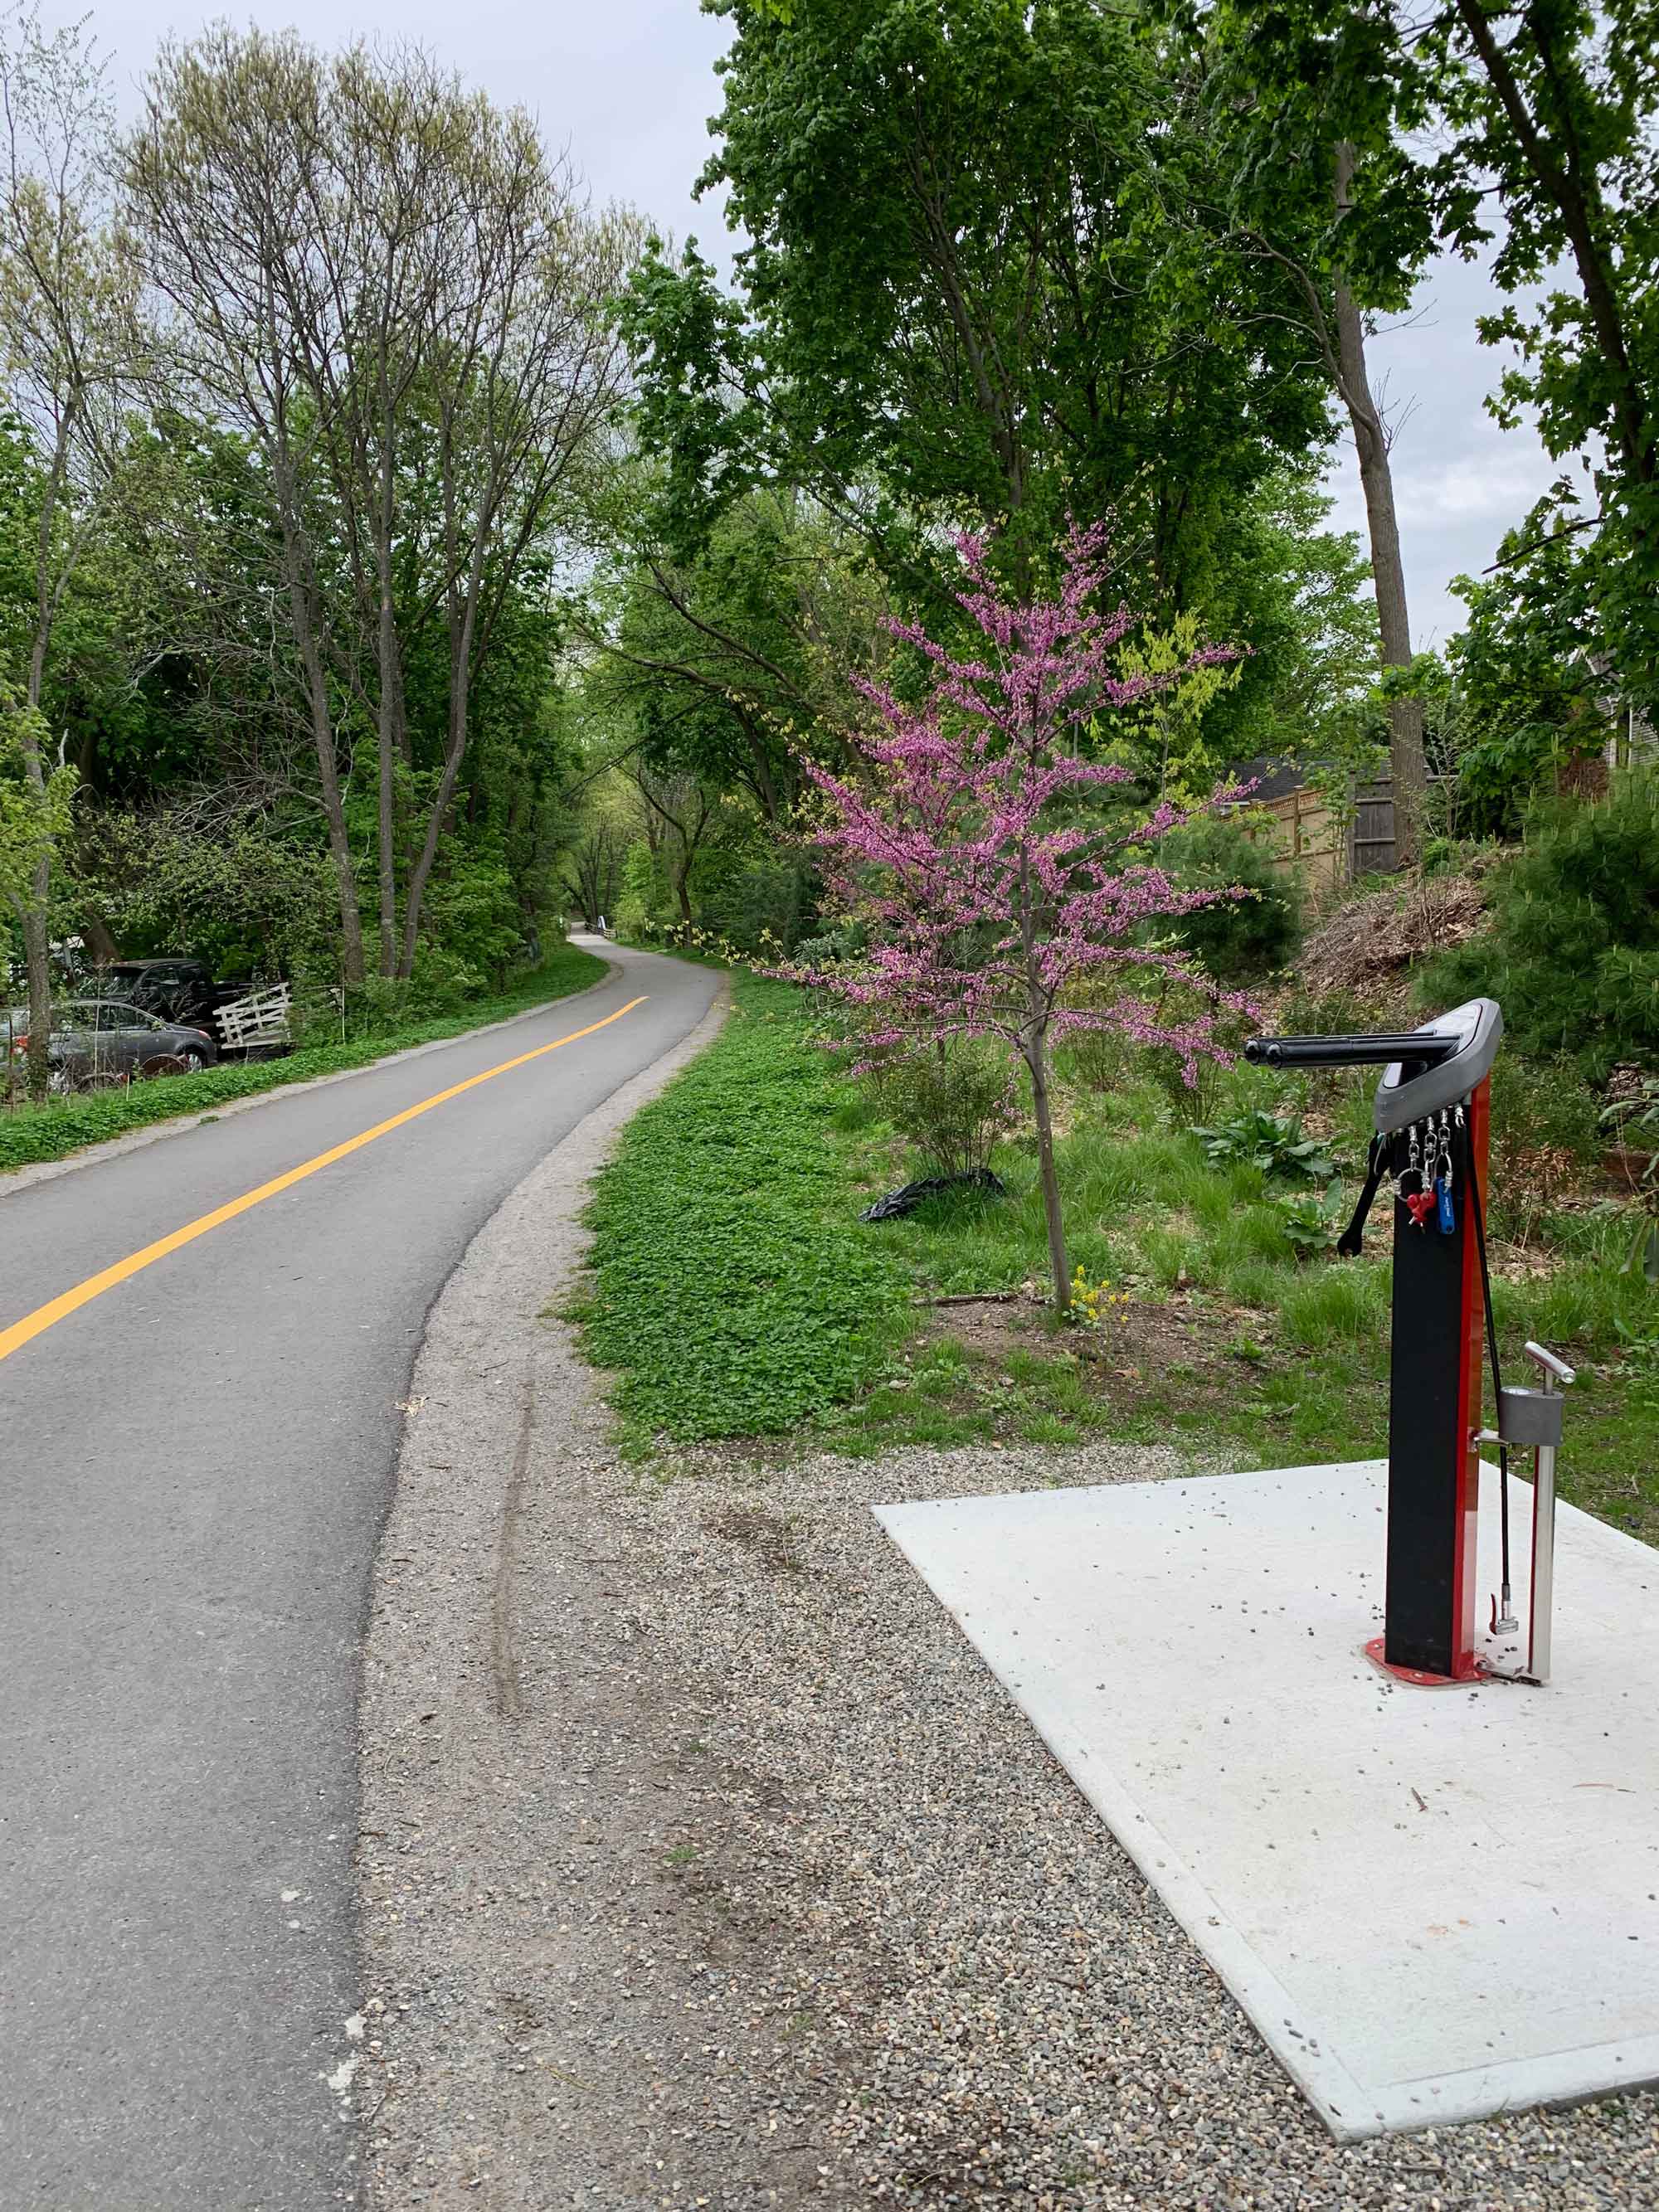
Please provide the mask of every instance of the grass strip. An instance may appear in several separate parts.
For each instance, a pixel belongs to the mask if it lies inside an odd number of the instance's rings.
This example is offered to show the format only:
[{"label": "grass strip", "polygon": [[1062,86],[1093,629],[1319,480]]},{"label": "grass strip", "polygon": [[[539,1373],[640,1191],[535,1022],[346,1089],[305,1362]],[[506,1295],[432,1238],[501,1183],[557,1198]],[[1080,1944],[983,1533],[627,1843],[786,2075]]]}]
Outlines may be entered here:
[{"label": "grass strip", "polygon": [[[1155,1085],[1129,1072],[1098,1089],[1068,1070],[1058,1161],[1075,1261],[1127,1295],[1098,1328],[1063,1328],[1020,1288],[1045,1280],[1047,1244],[1035,1158],[1027,1141],[1000,1146],[995,1162],[1008,1195],[947,1194],[879,1227],[858,1223],[860,1206],[916,1170],[916,1158],[883,1118],[879,1094],[840,1075],[805,1039],[806,1008],[786,987],[738,978],[738,1013],[715,1047],[633,1124],[594,1203],[596,1296],[581,1314],[589,1357],[617,1371],[631,1442],[785,1436],[860,1456],[907,1443],[1158,1442],[1243,1468],[1370,1457],[1387,1450],[1391,1272],[1385,1213],[1358,1261],[1297,1256],[1285,1236],[1284,1183],[1252,1165],[1212,1162]],[[1527,1335],[1558,1344],[1579,1367],[1560,1471],[1564,1496],[1650,1541],[1659,1540],[1659,1360],[1632,1352],[1659,1346],[1651,1293],[1618,1267],[1621,1221],[1595,1209],[1544,1223],[1549,1261],[1534,1274],[1510,1246],[1495,1291],[1499,1330],[1512,1367]],[[1369,1086],[1349,1085],[1332,1095],[1334,1147],[1358,1159],[1369,1130]],[[1285,1106],[1283,1084],[1243,1066],[1222,1079],[1218,1108]],[[973,1308],[917,1305],[917,1294],[1005,1293]]]},{"label": "grass strip", "polygon": [[198,1073],[158,1078],[126,1087],[58,1099],[0,1113],[0,1174],[60,1158],[155,1122],[211,1109],[234,1100],[361,1067],[410,1047],[453,1037],[559,1000],[603,979],[606,963],[574,945],[561,945],[500,996],[475,1001],[454,1013],[338,1042],[308,1046],[276,1060],[222,1064]]},{"label": "grass strip", "polygon": [[781,1434],[852,1398],[887,1365],[908,1321],[907,1273],[890,1249],[858,1223],[831,1127],[841,1089],[823,1053],[809,1041],[799,995],[785,986],[739,974],[731,1017],[714,1044],[629,1123],[615,1158],[599,1177],[588,1217],[595,1232],[590,1293],[574,1310],[589,1358],[620,1376],[615,1400],[634,1443]]},{"label": "grass strip", "polygon": [[[1284,1235],[1283,1184],[1249,1166],[1212,1163],[1190,1130],[1170,1127],[1156,1087],[1130,1077],[1109,1091],[1066,1091],[1071,1125],[1056,1150],[1074,1258],[1089,1276],[1127,1291],[1128,1308],[1097,1329],[1057,1329],[1049,1316],[1020,1304],[981,1310],[971,1333],[939,1310],[910,1346],[899,1387],[880,1381],[836,1419],[834,1448],[862,1454],[902,1443],[1002,1440],[1065,1444],[1092,1437],[1171,1444],[1243,1469],[1380,1456],[1387,1453],[1392,1277],[1386,1205],[1358,1261],[1297,1256]],[[1626,1348],[1658,1328],[1652,1296],[1638,1275],[1620,1272],[1622,1219],[1594,1210],[1541,1223],[1550,1258],[1535,1273],[1506,1243],[1493,1294],[1508,1378],[1522,1372],[1521,1345],[1530,1337],[1557,1346],[1578,1368],[1559,1474],[1562,1496],[1648,1541],[1659,1541],[1659,1362]],[[934,1200],[884,1231],[895,1255],[925,1291],[1000,1290],[1045,1277],[1045,1232],[1035,1160],[1028,1143],[1002,1146],[994,1162],[1009,1193],[999,1204],[970,1196]],[[908,1160],[870,1100],[848,1088],[839,1121],[878,1180],[902,1179]],[[1357,1160],[1365,1138],[1369,1087],[1353,1085],[1340,1097],[1337,1148]],[[1284,1107],[1270,1079],[1241,1066],[1222,1081],[1224,1104]]]}]

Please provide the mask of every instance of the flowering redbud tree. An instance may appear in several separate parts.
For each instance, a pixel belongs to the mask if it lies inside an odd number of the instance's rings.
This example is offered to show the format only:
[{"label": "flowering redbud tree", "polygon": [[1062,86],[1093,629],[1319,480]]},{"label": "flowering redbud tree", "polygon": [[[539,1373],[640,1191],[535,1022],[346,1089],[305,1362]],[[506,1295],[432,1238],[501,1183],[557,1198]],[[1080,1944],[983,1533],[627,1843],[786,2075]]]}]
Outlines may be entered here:
[{"label": "flowering redbud tree", "polygon": [[[933,665],[927,697],[914,708],[879,685],[861,686],[879,714],[884,732],[864,747],[869,775],[856,781],[806,766],[830,816],[818,837],[831,896],[868,921],[872,949],[856,967],[787,972],[860,1008],[872,1052],[924,1050],[957,1037],[1000,1039],[1029,1071],[1055,1302],[1065,1311],[1072,1296],[1053,1144],[1050,1073],[1053,1044],[1070,1032],[1112,1030],[1142,1044],[1174,1048],[1190,1081],[1200,1055],[1228,1059],[1216,1036],[1219,1018],[1249,1002],[1218,988],[1183,951],[1146,941],[1154,927],[1243,890],[1179,890],[1151,856],[1158,841],[1189,813],[1167,804],[1127,830],[1100,804],[1099,788],[1130,781],[1127,769],[1078,757],[1079,730],[1201,667],[1237,657],[1229,648],[1202,648],[1161,676],[1115,677],[1115,649],[1136,619],[1124,605],[1107,613],[1094,604],[1109,574],[1103,529],[1071,532],[1058,599],[1016,603],[998,595],[981,540],[959,539],[969,587],[957,596],[986,642],[978,658],[959,659],[915,625],[889,624]],[[1144,989],[1149,975],[1184,985],[1199,1011],[1174,1022],[1161,1019]],[[1211,809],[1242,793],[1218,788]]]}]

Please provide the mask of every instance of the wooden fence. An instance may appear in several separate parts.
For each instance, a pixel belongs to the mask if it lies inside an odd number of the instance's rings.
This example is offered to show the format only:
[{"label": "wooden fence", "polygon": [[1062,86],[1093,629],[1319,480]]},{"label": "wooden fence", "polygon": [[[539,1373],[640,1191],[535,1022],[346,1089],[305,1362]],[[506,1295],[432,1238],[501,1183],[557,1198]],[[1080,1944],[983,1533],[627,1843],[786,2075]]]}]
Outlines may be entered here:
[{"label": "wooden fence", "polygon": [[1347,861],[1349,879],[1369,874],[1393,872],[1397,864],[1395,822],[1392,777],[1385,776],[1357,784],[1348,839]]},{"label": "wooden fence", "polygon": [[[1243,825],[1252,837],[1270,845],[1274,866],[1296,874],[1307,891],[1318,897],[1364,875],[1393,872],[1398,864],[1392,778],[1385,775],[1357,783],[1347,810],[1334,807],[1326,792],[1311,786],[1301,787],[1267,800],[1246,801]],[[1431,774],[1430,788],[1455,781],[1448,775]]]},{"label": "wooden fence", "polygon": [[[1267,844],[1273,866],[1297,876],[1306,890],[1318,896],[1335,888],[1346,879],[1348,861],[1340,817],[1324,792],[1314,787],[1301,787],[1267,800],[1245,802],[1246,812],[1242,824],[1255,841]],[[1261,823],[1260,831],[1251,826],[1251,816],[1269,817],[1272,826]]]}]

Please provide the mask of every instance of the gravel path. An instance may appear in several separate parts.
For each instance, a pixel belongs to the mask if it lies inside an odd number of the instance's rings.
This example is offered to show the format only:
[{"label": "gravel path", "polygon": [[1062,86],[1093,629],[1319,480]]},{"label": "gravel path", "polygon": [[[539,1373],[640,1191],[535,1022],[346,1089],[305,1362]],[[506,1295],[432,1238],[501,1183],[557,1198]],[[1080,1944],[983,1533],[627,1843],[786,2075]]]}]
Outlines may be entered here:
[{"label": "gravel path", "polygon": [[1406,2138],[1334,2146],[1161,1905],[872,1517],[872,1501],[1172,1474],[1173,1455],[1133,1449],[903,1450],[872,1464],[822,1456],[768,1475],[707,1453],[648,1474],[617,1463],[589,1377],[544,1309],[566,1289],[580,1253],[572,1193],[644,1085],[568,1139],[482,1236],[436,1309],[416,1376],[399,1492],[381,1558],[364,1682],[362,1875],[367,2032],[351,2094],[365,2123],[368,2202],[383,2212],[473,2203],[532,2212],[696,2205],[1059,2208],[1632,2208],[1659,2207],[1659,2100],[1650,2095]]}]

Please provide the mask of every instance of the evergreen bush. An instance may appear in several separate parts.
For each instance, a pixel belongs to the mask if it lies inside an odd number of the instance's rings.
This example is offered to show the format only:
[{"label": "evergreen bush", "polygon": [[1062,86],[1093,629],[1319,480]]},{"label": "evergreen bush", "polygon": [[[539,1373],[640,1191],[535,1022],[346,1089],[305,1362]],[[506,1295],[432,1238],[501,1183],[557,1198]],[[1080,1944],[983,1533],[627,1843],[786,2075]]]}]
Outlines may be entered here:
[{"label": "evergreen bush", "polygon": [[1243,886],[1249,896],[1243,899],[1222,900],[1182,918],[1174,933],[1217,981],[1233,988],[1260,981],[1286,964],[1297,949],[1302,933],[1301,896],[1292,872],[1275,866],[1269,854],[1231,821],[1212,818],[1193,821],[1164,840],[1161,856],[1164,866],[1182,888]]},{"label": "evergreen bush", "polygon": [[1419,979],[1424,1006],[1439,1007],[1484,993],[1501,1002],[1510,1045],[1537,1056],[1571,1056],[1589,1079],[1600,1082],[1620,1060],[1646,1066],[1659,1060],[1659,775],[1650,769],[1620,778],[1605,800],[1592,804],[1553,799],[1536,805],[1528,817],[1525,847],[1498,878],[1492,898],[1492,926],[1482,936],[1425,964]]}]

